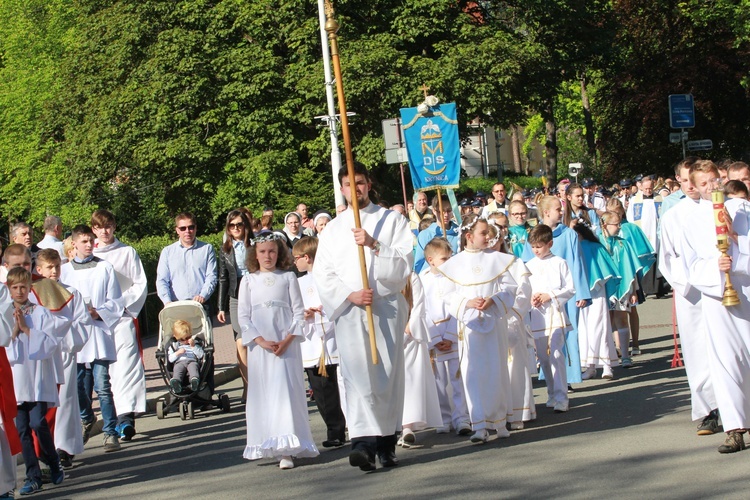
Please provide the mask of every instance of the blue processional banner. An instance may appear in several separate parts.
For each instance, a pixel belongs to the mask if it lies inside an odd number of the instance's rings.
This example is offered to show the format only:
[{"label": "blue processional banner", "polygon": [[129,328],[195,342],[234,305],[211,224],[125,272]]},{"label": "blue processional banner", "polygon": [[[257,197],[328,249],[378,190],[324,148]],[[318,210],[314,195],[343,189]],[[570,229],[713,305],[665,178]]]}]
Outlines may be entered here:
[{"label": "blue processional banner", "polygon": [[400,112],[414,191],[424,191],[438,189],[454,189],[459,187],[460,171],[460,147],[456,103],[447,103],[430,107],[428,112],[423,115],[418,112],[418,108],[402,108]]}]

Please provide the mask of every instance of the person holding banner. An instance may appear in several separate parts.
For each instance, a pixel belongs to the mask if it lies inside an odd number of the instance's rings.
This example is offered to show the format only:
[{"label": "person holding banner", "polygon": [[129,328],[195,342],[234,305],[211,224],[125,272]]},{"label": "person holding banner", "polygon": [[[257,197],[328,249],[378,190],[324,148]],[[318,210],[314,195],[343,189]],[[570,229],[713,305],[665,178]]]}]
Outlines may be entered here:
[{"label": "person holding banner", "polygon": [[447,239],[451,246],[454,255],[458,252],[460,240],[459,230],[459,226],[453,219],[453,212],[448,195],[442,194],[440,197],[440,206],[442,206],[442,224],[437,221],[433,222],[428,228],[420,232],[417,238],[417,245],[415,249],[414,260],[414,271],[418,274],[425,270],[429,269],[429,264],[425,261],[424,248],[434,237],[443,237]]},{"label": "person holding banner", "polygon": [[[353,210],[347,210],[331,221],[320,236],[313,274],[326,315],[335,325],[341,373],[347,397],[346,419],[352,446],[349,458],[350,464],[364,471],[374,470],[376,454],[383,466],[390,467],[399,464],[394,452],[401,427],[404,399],[404,336],[409,310],[401,291],[406,286],[412,267],[412,236],[407,218],[372,203],[369,198],[371,183],[368,171],[362,165],[354,164],[355,185],[351,185],[346,169],[340,170],[339,179],[343,195],[351,206],[352,196],[356,196],[360,211],[361,228],[356,230]],[[378,364],[372,364],[365,312],[366,305],[371,305],[374,319]],[[363,289],[357,246],[365,246],[365,263],[371,288]]]}]

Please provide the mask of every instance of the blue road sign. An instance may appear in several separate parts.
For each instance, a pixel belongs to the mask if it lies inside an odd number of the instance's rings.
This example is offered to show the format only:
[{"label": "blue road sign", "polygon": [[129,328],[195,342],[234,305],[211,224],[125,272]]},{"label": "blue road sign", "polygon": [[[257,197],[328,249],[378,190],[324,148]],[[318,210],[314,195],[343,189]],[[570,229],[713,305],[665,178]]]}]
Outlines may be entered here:
[{"label": "blue road sign", "polygon": [[688,128],[695,128],[694,100],[692,94],[674,94],[669,96],[668,100],[670,119],[670,127],[675,129]]}]

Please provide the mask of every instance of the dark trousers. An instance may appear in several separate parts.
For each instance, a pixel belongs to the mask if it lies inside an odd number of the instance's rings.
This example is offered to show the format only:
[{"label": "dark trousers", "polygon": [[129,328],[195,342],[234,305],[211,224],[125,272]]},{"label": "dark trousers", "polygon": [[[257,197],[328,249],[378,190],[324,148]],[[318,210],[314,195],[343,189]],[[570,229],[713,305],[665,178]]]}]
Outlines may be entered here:
[{"label": "dark trousers", "polygon": [[47,410],[47,402],[25,402],[17,407],[16,425],[22,445],[22,453],[26,467],[26,479],[37,481],[41,485],[41,471],[34,444],[32,433],[36,434],[45,462],[50,465],[50,471],[57,473],[60,469],[60,462],[55,447],[53,438],[45,418]]},{"label": "dark trousers", "polygon": [[644,275],[641,283],[644,296],[652,295],[661,296],[669,293],[671,288],[657,268],[656,264],[654,263],[646,275]]},{"label": "dark trousers", "polygon": [[327,440],[338,440],[345,442],[345,434],[346,420],[341,408],[339,389],[337,379],[337,369],[338,365],[326,365],[327,377],[318,374],[318,368],[305,368],[307,375],[319,412],[327,427]]},{"label": "dark trousers", "polygon": [[386,436],[362,436],[351,439],[352,450],[363,450],[373,459],[377,453],[378,456],[389,452],[394,453],[398,439],[397,434]]}]

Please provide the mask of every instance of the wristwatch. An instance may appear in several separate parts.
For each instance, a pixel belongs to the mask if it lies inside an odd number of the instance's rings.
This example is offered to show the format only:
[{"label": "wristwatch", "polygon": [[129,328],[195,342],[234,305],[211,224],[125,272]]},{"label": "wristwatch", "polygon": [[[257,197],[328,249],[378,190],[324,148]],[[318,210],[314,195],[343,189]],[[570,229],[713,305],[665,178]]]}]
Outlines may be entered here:
[{"label": "wristwatch", "polygon": [[374,244],[371,247],[372,249],[376,254],[379,253],[379,252],[381,248],[381,243],[376,240]]}]

